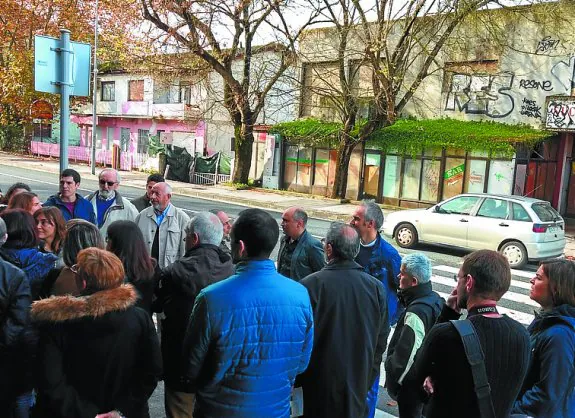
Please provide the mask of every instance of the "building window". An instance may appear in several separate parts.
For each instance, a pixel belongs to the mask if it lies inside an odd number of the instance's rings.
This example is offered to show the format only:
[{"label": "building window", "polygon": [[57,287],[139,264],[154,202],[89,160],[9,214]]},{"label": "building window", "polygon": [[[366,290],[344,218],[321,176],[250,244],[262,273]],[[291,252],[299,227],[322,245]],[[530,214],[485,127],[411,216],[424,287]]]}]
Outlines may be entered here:
[{"label": "building window", "polygon": [[129,128],[121,128],[120,145],[122,153],[123,152],[127,152],[129,151],[130,141],[130,132],[131,132]]},{"label": "building window", "polygon": [[137,153],[144,154],[148,152],[149,138],[149,130],[138,129]]},{"label": "building window", "polygon": [[115,82],[113,81],[102,81],[101,84],[101,101],[109,102],[111,101],[115,101]]},{"label": "building window", "polygon": [[170,103],[170,84],[166,82],[154,81],[153,100],[154,104],[165,104]]},{"label": "building window", "polygon": [[128,101],[144,101],[144,80],[130,80],[128,83]]},{"label": "building window", "polygon": [[179,98],[178,102],[181,103],[187,104],[191,104],[191,86],[189,82],[180,82],[179,89]]},{"label": "building window", "polygon": [[43,139],[47,139],[52,138],[52,124],[36,123],[34,125],[34,138]]},{"label": "building window", "polygon": [[112,148],[113,143],[114,139],[115,129],[114,127],[108,127],[107,130],[107,135],[106,146],[108,150],[111,150]]}]

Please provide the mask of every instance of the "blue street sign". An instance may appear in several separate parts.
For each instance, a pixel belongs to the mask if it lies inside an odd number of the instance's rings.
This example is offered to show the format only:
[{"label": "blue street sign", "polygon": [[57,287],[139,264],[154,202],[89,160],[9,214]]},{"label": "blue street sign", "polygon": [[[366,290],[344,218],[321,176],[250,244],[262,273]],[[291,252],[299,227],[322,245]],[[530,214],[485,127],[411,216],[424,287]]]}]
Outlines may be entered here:
[{"label": "blue street sign", "polygon": [[[61,41],[60,39],[37,35],[35,38],[35,62],[34,69],[35,91],[57,94],[61,94],[61,83],[63,82],[61,65],[62,55],[59,51],[61,47]],[[68,81],[70,95],[75,96],[90,96],[91,50],[91,45],[86,43],[70,42],[71,47],[71,51],[69,63],[69,73],[72,79]]]}]

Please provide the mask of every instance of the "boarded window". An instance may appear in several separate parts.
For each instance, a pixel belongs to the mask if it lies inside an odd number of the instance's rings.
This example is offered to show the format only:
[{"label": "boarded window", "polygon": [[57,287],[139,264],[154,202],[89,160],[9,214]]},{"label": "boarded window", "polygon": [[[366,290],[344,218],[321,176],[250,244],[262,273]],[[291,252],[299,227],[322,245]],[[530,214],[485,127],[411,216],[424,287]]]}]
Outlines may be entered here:
[{"label": "boarded window", "polygon": [[144,80],[130,80],[128,86],[128,100],[131,101],[143,101],[144,99]]}]

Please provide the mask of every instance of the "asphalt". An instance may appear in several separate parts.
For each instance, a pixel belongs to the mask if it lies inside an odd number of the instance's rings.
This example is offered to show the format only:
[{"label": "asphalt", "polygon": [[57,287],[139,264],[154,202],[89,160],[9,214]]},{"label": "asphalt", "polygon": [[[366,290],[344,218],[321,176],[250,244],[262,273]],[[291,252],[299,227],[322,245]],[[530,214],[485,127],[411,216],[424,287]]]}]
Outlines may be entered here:
[{"label": "asphalt", "polygon": [[[255,207],[282,212],[291,206],[297,206],[305,209],[309,217],[326,220],[349,222],[358,202],[354,201],[343,201],[300,193],[259,188],[251,188],[247,190],[237,190],[232,187],[221,185],[209,186],[192,184],[168,180],[175,194],[209,200],[236,204],[248,207]],[[59,163],[58,159],[11,154],[0,152],[0,164],[50,173],[59,173]],[[121,171],[122,185],[145,189],[146,180],[150,173],[137,171]],[[567,227],[566,238],[565,256],[569,258],[575,258],[575,227]],[[96,175],[91,175],[91,168],[85,164],[70,163],[69,167],[78,171],[83,179],[97,180],[97,174],[104,167],[96,167]],[[384,214],[400,208],[382,206]]]}]

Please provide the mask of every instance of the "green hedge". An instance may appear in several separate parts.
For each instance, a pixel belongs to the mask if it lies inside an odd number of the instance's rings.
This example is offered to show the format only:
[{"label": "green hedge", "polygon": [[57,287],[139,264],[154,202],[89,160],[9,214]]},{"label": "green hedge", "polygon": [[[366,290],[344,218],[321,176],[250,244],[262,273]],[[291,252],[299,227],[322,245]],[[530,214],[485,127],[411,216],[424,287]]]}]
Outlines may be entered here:
[{"label": "green hedge", "polygon": [[514,144],[523,143],[529,146],[553,137],[556,133],[549,131],[538,130],[525,125],[512,125],[487,121],[462,121],[451,119],[432,119],[430,120],[399,120],[395,124],[377,131],[373,134],[368,142],[369,147],[384,150],[397,150],[401,153],[414,155],[421,153],[423,149],[438,149],[451,147],[468,151],[478,150],[511,158],[515,152]]},{"label": "green hedge", "polygon": [[[439,149],[452,147],[469,151],[485,151],[491,154],[512,157],[515,152],[514,144],[521,143],[531,146],[539,142],[553,137],[556,133],[549,131],[538,130],[526,125],[512,125],[488,121],[465,121],[446,118],[424,120],[404,119],[398,120],[395,124],[376,131],[372,134],[367,143],[368,147],[386,151],[395,149],[401,153],[414,155],[421,153],[423,149]],[[343,125],[337,122],[327,122],[311,118],[276,124],[271,131],[284,137],[291,143],[296,143],[306,146],[333,146],[337,143],[339,135]],[[351,134],[357,135],[361,121]]]}]

